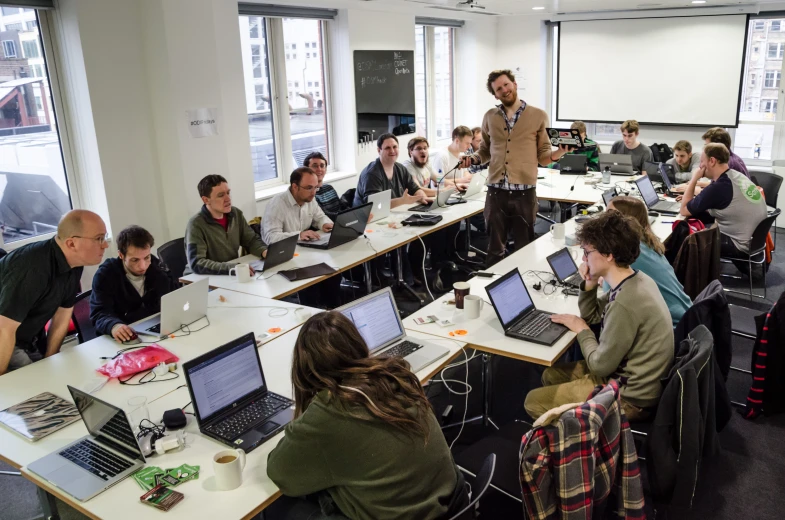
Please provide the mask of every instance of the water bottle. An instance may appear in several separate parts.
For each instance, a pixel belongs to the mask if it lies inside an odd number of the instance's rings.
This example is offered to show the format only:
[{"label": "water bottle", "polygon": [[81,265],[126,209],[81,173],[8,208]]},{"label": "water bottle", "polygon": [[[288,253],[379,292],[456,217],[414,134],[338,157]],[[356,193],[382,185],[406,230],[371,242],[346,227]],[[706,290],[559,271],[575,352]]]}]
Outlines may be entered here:
[{"label": "water bottle", "polygon": [[605,184],[610,184],[611,182],[611,171],[609,166],[606,166],[602,174],[602,183]]}]

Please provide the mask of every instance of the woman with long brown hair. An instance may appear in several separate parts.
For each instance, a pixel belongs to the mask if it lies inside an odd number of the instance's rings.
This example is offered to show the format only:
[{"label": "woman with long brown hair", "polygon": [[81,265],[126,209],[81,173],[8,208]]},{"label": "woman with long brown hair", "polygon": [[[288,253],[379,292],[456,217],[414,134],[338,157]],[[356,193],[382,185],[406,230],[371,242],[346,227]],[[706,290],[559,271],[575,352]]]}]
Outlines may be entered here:
[{"label": "woman with long brown hair", "polygon": [[640,254],[631,267],[636,270],[642,271],[655,281],[669,309],[674,327],[678,324],[686,310],[692,305],[692,301],[684,291],[683,286],[678,280],[672,267],[664,256],[665,248],[663,244],[651,228],[647,207],[641,199],[625,196],[613,197],[608,206],[608,210],[615,210],[634,219],[643,228],[643,233],[640,248]]},{"label": "woman with long brown hair", "polygon": [[434,519],[447,518],[469,503],[463,479],[454,463],[449,449],[420,383],[404,359],[393,357],[370,357],[367,345],[353,323],[341,313],[333,311],[314,315],[302,327],[295,345],[292,370],[295,404],[295,418],[286,428],[284,437],[268,458],[268,475],[287,496],[303,496],[317,494],[318,504],[313,500],[298,502],[299,512],[286,518],[313,518],[307,515],[321,510],[322,518],[380,519],[393,518]]}]

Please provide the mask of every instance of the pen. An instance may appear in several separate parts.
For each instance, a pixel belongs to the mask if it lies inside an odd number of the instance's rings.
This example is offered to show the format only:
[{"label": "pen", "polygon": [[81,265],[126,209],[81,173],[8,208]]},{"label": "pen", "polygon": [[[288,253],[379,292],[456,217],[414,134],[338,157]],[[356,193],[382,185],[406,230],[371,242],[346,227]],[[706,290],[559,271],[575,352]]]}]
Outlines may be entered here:
[{"label": "pen", "polygon": [[675,222],[673,221],[661,221],[662,224],[672,224]]}]

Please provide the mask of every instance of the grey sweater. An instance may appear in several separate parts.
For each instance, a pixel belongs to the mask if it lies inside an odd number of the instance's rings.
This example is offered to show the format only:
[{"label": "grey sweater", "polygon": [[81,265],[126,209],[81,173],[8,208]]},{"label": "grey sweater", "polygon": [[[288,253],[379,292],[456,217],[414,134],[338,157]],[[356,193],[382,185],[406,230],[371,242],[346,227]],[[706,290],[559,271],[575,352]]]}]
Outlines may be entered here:
[{"label": "grey sweater", "polygon": [[624,280],[613,290],[597,299],[597,288],[585,292],[583,283],[579,298],[581,317],[589,323],[602,323],[599,343],[591,330],[581,331],[577,336],[581,349],[592,374],[619,380],[621,387],[621,395],[625,400],[638,407],[654,406],[658,401],[662,390],[660,379],[667,375],[673,362],[674,350],[673,327],[669,310],[655,282],[644,273],[637,271],[633,275]]},{"label": "grey sweater", "polygon": [[185,239],[185,247],[188,262],[184,274],[196,273],[201,274],[227,274],[236,262],[229,262],[238,258],[238,251],[241,245],[245,252],[260,257],[267,248],[263,241],[250,227],[243,215],[242,211],[235,207],[231,207],[231,212],[227,214],[228,226],[226,230],[214,219],[207,208],[203,206],[200,212],[192,217],[187,224]]}]

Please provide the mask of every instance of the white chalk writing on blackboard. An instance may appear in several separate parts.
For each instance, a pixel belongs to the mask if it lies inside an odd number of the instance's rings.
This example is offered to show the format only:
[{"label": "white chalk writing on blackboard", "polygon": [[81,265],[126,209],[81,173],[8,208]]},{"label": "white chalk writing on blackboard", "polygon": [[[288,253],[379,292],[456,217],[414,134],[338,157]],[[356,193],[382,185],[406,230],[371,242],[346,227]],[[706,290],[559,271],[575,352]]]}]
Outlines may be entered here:
[{"label": "white chalk writing on blackboard", "polygon": [[387,81],[387,77],[381,76],[362,76],[361,79],[361,87],[364,88],[367,86],[379,84],[385,84]]}]

